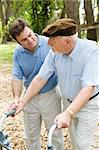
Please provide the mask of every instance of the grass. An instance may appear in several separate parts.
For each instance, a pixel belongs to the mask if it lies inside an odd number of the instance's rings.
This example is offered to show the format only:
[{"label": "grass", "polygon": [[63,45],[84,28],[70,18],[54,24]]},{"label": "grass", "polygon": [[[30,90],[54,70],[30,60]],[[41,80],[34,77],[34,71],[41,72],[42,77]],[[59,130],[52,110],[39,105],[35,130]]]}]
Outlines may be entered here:
[{"label": "grass", "polygon": [[2,66],[4,64],[12,64],[12,59],[14,48],[15,48],[17,44],[14,42],[9,42],[6,44],[0,44],[0,66]]},{"label": "grass", "polygon": [[[14,48],[16,47],[17,43],[13,42],[9,42],[6,44],[0,44],[0,66],[2,66],[4,64],[12,64],[12,59]],[[99,46],[99,41],[98,44]]]}]

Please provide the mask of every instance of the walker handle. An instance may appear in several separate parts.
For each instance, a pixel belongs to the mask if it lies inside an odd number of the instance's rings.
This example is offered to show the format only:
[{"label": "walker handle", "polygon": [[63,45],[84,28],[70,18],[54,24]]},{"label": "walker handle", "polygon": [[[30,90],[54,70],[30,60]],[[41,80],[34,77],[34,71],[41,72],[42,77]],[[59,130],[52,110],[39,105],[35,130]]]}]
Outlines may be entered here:
[{"label": "walker handle", "polygon": [[57,124],[54,123],[50,129],[49,131],[48,138],[48,147],[47,145],[48,149],[49,150],[53,150],[52,143],[52,135],[54,131],[57,127]]},{"label": "walker handle", "polygon": [[8,117],[11,116],[13,117],[16,111],[15,107],[14,109],[10,110],[4,114]]}]

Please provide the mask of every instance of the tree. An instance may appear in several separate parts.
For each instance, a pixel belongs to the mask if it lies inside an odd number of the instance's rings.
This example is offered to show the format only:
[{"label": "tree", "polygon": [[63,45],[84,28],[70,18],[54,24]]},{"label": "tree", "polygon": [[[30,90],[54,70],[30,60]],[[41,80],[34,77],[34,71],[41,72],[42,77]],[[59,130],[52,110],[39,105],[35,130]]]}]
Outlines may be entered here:
[{"label": "tree", "polygon": [[53,0],[32,0],[32,6],[31,4],[32,8],[32,13],[31,11],[32,21],[31,19],[33,30],[36,31],[36,32],[41,34],[42,30],[45,26],[53,21],[58,18],[62,7],[63,7],[63,3],[62,5],[63,0],[54,0],[54,2],[53,4]]},{"label": "tree", "polygon": [[12,7],[12,1],[8,0],[4,1],[6,0],[0,0],[0,16],[2,24],[2,43],[6,43],[9,38],[9,36],[7,32],[7,28],[5,27],[7,27],[7,23],[9,19],[9,17],[13,14]]},{"label": "tree", "polygon": [[[65,11],[64,9],[62,13],[64,13],[60,16],[64,17],[63,16],[65,17],[66,16],[75,20],[78,24],[79,25],[80,24],[79,17],[79,3],[80,5],[79,0],[74,0],[72,1],[68,0],[64,0],[64,4],[65,6],[64,7]],[[80,37],[80,33],[78,28],[79,35]],[[71,6],[72,6],[72,7],[71,8]]]},{"label": "tree", "polygon": [[[89,24],[93,24],[95,20],[94,19],[93,10],[92,5],[92,1],[90,0],[84,0],[84,6],[86,18],[86,23]],[[87,31],[87,38],[93,40],[97,41],[97,36],[96,29],[90,29],[88,30]]]},{"label": "tree", "polygon": [[[99,0],[97,0],[97,6],[98,12],[97,17],[97,21],[99,24]],[[99,41],[99,28],[96,29],[97,33],[97,41]]]},{"label": "tree", "polygon": [[[67,15],[67,17],[74,19],[78,24],[79,22],[79,1],[77,0],[69,1],[71,0],[64,0],[65,4],[65,11]],[[72,6],[72,7],[71,8],[71,6]]]},{"label": "tree", "polygon": [[33,30],[37,32],[37,33],[41,33],[41,32],[43,28],[44,27],[45,27],[49,18],[48,13],[48,9],[50,1],[48,0],[44,1],[46,0],[39,1],[41,0],[38,1],[34,0],[32,0],[32,9],[31,14],[32,18],[31,23],[33,27]]},{"label": "tree", "polygon": [[97,0],[97,7],[98,11],[97,18],[97,22],[99,22],[99,0]]}]

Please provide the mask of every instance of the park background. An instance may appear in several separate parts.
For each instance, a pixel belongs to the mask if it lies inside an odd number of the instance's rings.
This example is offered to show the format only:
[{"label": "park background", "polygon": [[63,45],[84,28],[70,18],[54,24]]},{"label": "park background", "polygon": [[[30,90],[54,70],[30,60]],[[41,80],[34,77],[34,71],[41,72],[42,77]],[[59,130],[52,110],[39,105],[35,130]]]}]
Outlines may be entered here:
[{"label": "park background", "polygon": [[[59,18],[68,17],[72,18],[73,19],[78,23],[79,27],[79,37],[84,38],[90,39],[96,41],[98,44],[99,38],[99,0],[0,0],[0,114],[4,113],[12,102],[13,101],[12,97],[11,88],[11,78],[12,60],[14,49],[17,45],[18,44],[14,41],[13,41],[8,32],[9,26],[16,18],[21,17],[28,21],[33,31],[39,34],[42,34],[42,30],[46,25],[51,23]],[[8,133],[10,136],[11,140],[13,144],[14,150],[25,150],[23,131],[22,114],[21,114],[14,119],[10,118],[6,123],[5,129]],[[64,139],[65,143],[64,150],[72,150],[72,146],[69,138],[68,131],[67,129],[64,133]],[[42,150],[46,149],[47,138],[46,131],[46,130],[43,124],[42,127],[41,137],[42,143]],[[95,141],[93,147],[94,150],[99,150],[99,135],[95,133]]]}]

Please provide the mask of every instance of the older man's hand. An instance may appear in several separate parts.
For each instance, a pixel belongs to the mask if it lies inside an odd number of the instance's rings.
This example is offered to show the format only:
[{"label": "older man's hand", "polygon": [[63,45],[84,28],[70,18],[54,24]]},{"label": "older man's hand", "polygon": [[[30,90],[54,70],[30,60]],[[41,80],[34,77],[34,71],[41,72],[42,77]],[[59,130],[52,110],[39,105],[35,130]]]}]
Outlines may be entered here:
[{"label": "older man's hand", "polygon": [[68,128],[70,124],[71,120],[71,115],[67,112],[69,111],[63,111],[65,112],[61,113],[57,116],[56,115],[55,122],[57,124],[57,128]]}]

